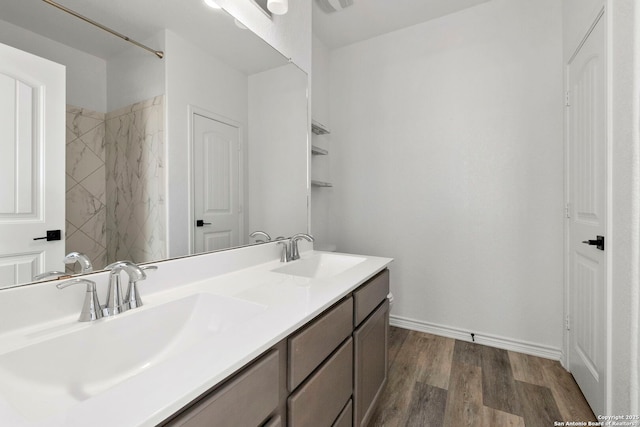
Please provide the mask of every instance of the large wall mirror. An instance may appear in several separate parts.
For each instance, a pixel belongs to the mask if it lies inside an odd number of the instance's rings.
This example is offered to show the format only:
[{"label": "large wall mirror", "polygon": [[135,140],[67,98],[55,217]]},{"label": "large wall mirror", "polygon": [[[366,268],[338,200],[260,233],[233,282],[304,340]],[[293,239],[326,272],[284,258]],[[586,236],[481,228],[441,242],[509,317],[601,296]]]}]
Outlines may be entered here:
[{"label": "large wall mirror", "polygon": [[[96,271],[112,262],[125,259],[141,263],[252,244],[266,240],[264,236],[249,237],[256,230],[267,232],[273,239],[308,231],[308,75],[223,10],[210,8],[201,0],[170,1],[166,0],[58,0],[62,5],[164,53],[163,59],[109,34],[40,0],[0,0],[0,42],[66,66],[66,186],[64,244],[65,253],[76,251],[88,255]],[[12,242],[0,241],[0,288],[29,283],[33,275],[45,269],[35,261],[23,270],[1,260],[12,252]],[[79,265],[64,265],[61,258],[56,269],[79,274]]]}]

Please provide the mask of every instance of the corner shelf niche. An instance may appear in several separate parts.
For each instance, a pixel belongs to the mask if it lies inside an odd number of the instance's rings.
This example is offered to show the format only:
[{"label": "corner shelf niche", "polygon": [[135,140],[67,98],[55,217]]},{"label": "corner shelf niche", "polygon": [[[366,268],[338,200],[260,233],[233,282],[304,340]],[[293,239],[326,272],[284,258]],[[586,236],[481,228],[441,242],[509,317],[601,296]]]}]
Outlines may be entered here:
[{"label": "corner shelf niche", "polygon": [[313,155],[328,155],[328,150],[324,149],[314,145],[311,146],[311,151]]},{"label": "corner shelf niche", "polygon": [[312,119],[311,128],[312,128],[312,132],[317,135],[321,135],[330,134],[330,130],[323,124],[317,121]]},{"label": "corner shelf niche", "polygon": [[333,184],[326,182],[315,180],[312,179],[311,181],[311,185],[315,187],[333,187]]},{"label": "corner shelf niche", "polygon": [[[326,135],[331,133],[328,127],[321,123],[316,120],[312,119],[311,125],[312,131],[314,135]],[[319,156],[325,156],[329,154],[329,151],[316,145],[312,144],[311,147],[311,151],[312,155]],[[313,187],[322,188],[333,187],[333,183],[311,179],[311,186]]]}]

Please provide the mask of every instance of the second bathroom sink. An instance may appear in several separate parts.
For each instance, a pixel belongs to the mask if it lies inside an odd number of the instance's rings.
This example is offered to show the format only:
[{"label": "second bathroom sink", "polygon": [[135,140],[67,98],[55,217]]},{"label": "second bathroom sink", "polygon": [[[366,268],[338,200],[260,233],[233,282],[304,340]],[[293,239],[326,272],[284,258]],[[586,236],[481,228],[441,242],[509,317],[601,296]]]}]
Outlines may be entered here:
[{"label": "second bathroom sink", "polygon": [[284,266],[273,269],[273,272],[309,278],[324,278],[336,275],[363,262],[367,258],[355,256],[330,253],[313,253],[309,256],[302,255],[301,259],[288,263]]}]

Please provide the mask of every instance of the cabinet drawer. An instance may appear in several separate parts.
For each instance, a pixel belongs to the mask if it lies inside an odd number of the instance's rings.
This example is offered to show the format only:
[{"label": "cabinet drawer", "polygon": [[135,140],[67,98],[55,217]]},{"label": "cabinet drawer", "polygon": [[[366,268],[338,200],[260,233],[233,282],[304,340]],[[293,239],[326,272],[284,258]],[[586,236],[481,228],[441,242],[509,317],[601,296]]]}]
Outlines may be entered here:
[{"label": "cabinet drawer", "polygon": [[354,325],[357,326],[386,298],[389,292],[389,270],[385,269],[354,292],[354,302],[355,310]]},{"label": "cabinet drawer", "polygon": [[266,423],[263,427],[282,427],[281,417],[279,416],[278,416]]},{"label": "cabinet drawer", "polygon": [[317,427],[329,427],[337,418],[352,394],[353,370],[353,339],[349,338],[327,361],[320,369],[293,394],[288,398],[288,427],[295,427],[312,426]]},{"label": "cabinet drawer", "polygon": [[261,425],[276,408],[279,402],[279,352],[274,350],[241,373],[234,379],[187,409],[175,419],[167,424],[171,426],[200,427],[210,426],[223,427],[253,427]]},{"label": "cabinet drawer", "polygon": [[288,383],[289,391],[293,391],[299,385],[352,333],[353,306],[352,298],[349,298],[330,310],[303,330],[289,338],[289,368]]},{"label": "cabinet drawer", "polygon": [[352,400],[350,399],[347,404],[338,417],[338,419],[334,423],[332,427],[352,427],[353,415],[353,409]]}]

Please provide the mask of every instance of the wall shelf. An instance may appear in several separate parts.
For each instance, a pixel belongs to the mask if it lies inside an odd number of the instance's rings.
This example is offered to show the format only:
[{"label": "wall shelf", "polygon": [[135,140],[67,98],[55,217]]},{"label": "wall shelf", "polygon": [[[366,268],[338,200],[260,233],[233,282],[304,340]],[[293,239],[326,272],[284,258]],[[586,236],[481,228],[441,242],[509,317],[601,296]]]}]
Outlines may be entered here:
[{"label": "wall shelf", "polygon": [[330,131],[326,126],[321,123],[317,121],[312,119],[312,132],[317,135],[323,135],[328,134],[331,132]]},{"label": "wall shelf", "polygon": [[[313,134],[318,135],[326,135],[330,133],[329,129],[323,124],[317,121],[312,119],[312,130]],[[328,150],[313,144],[311,144],[311,151],[312,155],[316,155],[325,156],[329,154]],[[322,181],[311,179],[311,187],[324,188],[333,187],[333,183]]]},{"label": "wall shelf", "polygon": [[313,155],[328,155],[328,150],[324,149],[321,148],[314,145],[311,146],[311,151]]},{"label": "wall shelf", "polygon": [[311,180],[311,185],[317,187],[333,187],[333,184],[326,182],[315,180]]}]

